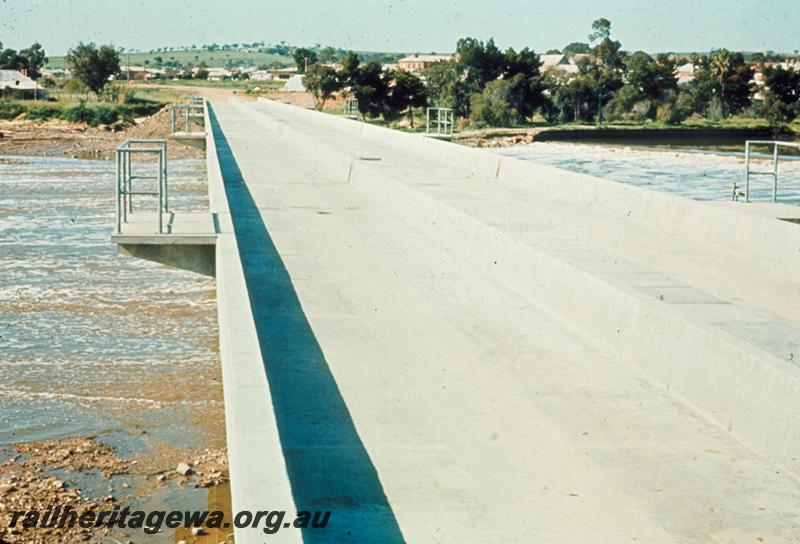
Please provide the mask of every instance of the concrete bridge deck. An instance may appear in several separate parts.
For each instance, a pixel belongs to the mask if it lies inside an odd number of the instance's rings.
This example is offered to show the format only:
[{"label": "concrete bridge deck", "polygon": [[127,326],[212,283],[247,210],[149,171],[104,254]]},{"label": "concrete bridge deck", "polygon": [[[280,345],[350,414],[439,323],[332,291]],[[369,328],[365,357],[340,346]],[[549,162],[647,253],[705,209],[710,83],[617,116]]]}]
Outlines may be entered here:
[{"label": "concrete bridge deck", "polygon": [[[331,524],[326,530],[282,531],[269,539],[298,542],[717,542],[800,542],[800,431],[797,423],[800,412],[800,227],[774,218],[795,210],[743,214],[741,208],[706,205],[269,102],[214,102],[207,121],[210,199],[220,224],[216,248],[220,326],[234,509],[332,510]],[[263,542],[261,530],[237,531],[237,542]]]}]

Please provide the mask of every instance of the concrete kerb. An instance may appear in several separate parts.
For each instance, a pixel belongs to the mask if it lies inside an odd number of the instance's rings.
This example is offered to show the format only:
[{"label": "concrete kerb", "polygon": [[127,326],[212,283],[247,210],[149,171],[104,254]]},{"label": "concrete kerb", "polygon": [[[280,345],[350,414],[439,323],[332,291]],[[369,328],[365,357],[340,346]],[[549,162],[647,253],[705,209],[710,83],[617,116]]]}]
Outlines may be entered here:
[{"label": "concrete kerb", "polygon": [[[350,174],[350,183],[359,184],[380,204],[393,203],[392,209],[418,228],[471,256],[488,274],[498,275],[532,301],[542,305],[557,317],[635,364],[651,378],[709,418],[794,473],[800,473],[800,463],[795,454],[800,447],[800,434],[795,423],[798,413],[785,417],[787,406],[795,406],[800,390],[800,375],[794,366],[717,328],[678,313],[668,306],[535,248],[384,174],[379,168],[361,162]],[[651,217],[672,227],[701,229],[700,217],[716,219],[715,208],[676,197],[574,174],[556,189],[586,206],[597,205],[622,213],[625,207],[614,200],[633,199],[638,221],[648,221]],[[548,185],[540,167],[505,157],[498,176],[504,181]],[[373,126],[375,136],[414,141],[415,146],[456,147],[446,143],[423,138]],[[350,124],[342,130],[350,130],[354,122],[296,108],[297,115],[317,117],[316,122]],[[493,164],[497,168],[497,156],[489,155],[476,161],[484,174]],[[698,236],[719,235],[720,228],[707,228]],[[742,215],[720,210],[723,220]],[[766,252],[780,251],[780,243],[772,244]],[[297,134],[298,144],[306,137]],[[466,151],[486,154],[478,150],[462,149]],[[643,210],[653,210],[652,217]]]},{"label": "concrete kerb", "polygon": [[[294,516],[295,507],[278,433],[270,392],[265,373],[246,284],[232,223],[221,169],[217,154],[213,126],[208,115],[211,104],[207,102],[205,120],[207,144],[206,153],[209,198],[212,212],[218,215],[219,229],[216,248],[216,271],[217,301],[229,466],[233,512],[245,511],[284,510]],[[235,530],[236,543],[254,544],[263,542],[266,536],[261,527]],[[302,541],[301,531],[287,528],[269,536],[271,541],[286,543],[298,543]]]}]

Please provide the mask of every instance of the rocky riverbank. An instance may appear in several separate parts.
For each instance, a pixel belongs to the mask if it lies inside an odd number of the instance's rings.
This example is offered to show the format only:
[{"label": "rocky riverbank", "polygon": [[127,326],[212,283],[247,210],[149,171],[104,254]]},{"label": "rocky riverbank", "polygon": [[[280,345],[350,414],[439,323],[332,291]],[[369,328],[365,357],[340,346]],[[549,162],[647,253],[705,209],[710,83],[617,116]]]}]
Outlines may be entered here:
[{"label": "rocky riverbank", "polygon": [[[185,461],[169,467],[154,467],[151,459],[141,458],[127,459],[120,457],[113,448],[92,436],[57,440],[48,440],[17,444],[6,449],[0,460],[0,544],[30,543],[57,544],[90,541],[124,542],[153,541],[151,536],[115,528],[101,527],[82,528],[78,525],[59,528],[24,527],[24,518],[17,520],[15,527],[10,527],[14,512],[37,511],[44,514],[60,505],[62,512],[68,508],[79,514],[89,511],[111,510],[139,503],[142,498],[155,493],[164,488],[191,486],[198,488],[213,488],[227,485],[227,457],[225,449],[205,449],[193,452]],[[94,477],[101,478],[103,488],[94,485],[92,489],[82,489],[81,483]],[[196,535],[189,541],[206,542],[209,535]],[[224,537],[213,542],[226,541]]]}]

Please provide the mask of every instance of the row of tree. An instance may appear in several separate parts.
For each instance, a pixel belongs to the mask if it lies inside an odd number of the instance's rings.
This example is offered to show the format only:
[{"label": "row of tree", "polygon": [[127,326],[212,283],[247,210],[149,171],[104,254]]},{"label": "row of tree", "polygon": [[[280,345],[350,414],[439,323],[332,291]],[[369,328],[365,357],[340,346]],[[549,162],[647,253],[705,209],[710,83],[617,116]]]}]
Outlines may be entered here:
[{"label": "row of tree", "polygon": [[303,80],[305,87],[313,94],[318,109],[323,109],[325,104],[335,93],[340,92],[347,96],[352,95],[358,100],[358,109],[363,116],[380,117],[387,123],[407,114],[413,127],[413,109],[427,106],[427,95],[425,85],[419,77],[408,72],[396,70],[385,70],[382,64],[377,61],[362,62],[357,54],[350,52],[342,60],[340,71],[318,63],[311,64],[305,73]]},{"label": "row of tree", "polygon": [[[685,60],[665,54],[651,55],[641,51],[630,53],[623,51],[621,43],[611,38],[611,23],[606,19],[599,19],[593,23],[588,45],[574,42],[566,48],[576,61],[576,74],[557,70],[541,72],[540,56],[527,49],[517,52],[511,48],[501,52],[491,39],[485,43],[469,38],[459,40],[454,60],[435,64],[426,73],[428,96],[434,105],[454,108],[455,113],[480,125],[508,126],[527,122],[538,111],[550,122],[601,122],[605,119],[639,121],[654,119],[675,125],[695,113],[715,120],[739,113],[753,105],[755,65],[742,54],[721,49],[704,56],[695,55]],[[800,114],[800,71],[778,68],[763,68],[765,101],[752,113],[763,116],[773,124],[789,122]],[[691,62],[694,68],[693,80],[679,88],[675,68],[679,62]]]},{"label": "row of tree", "polygon": [[[574,42],[563,50],[574,59],[575,73],[556,70],[542,71],[541,57],[529,48],[500,50],[491,39],[485,43],[473,38],[459,39],[453,60],[436,63],[426,70],[422,79],[406,71],[388,70],[377,60],[365,61],[352,51],[345,55],[338,71],[322,63],[335,59],[336,50],[296,48],[291,52],[319,109],[336,93],[356,97],[361,115],[383,118],[387,123],[408,114],[413,126],[413,109],[431,105],[454,108],[456,114],[479,126],[509,126],[529,123],[538,113],[551,123],[567,122],[638,121],[653,119],[674,125],[694,114],[718,120],[750,109],[749,114],[762,116],[775,125],[785,124],[800,116],[800,70],[761,66],[764,84],[760,90],[763,100],[753,104],[755,65],[740,53],[720,49],[704,56],[694,55],[687,59],[661,54],[653,56],[641,51],[627,53],[611,35],[611,23],[606,19],[597,19],[593,24],[588,43]],[[74,77],[95,93],[99,93],[112,75],[120,71],[119,53],[113,47],[82,43],[68,52],[67,63]],[[29,76],[36,78],[48,58],[39,43],[22,50],[4,49],[0,43],[0,68],[26,70]],[[693,80],[679,87],[676,71],[678,62],[689,62],[694,66]],[[207,77],[208,72],[202,64],[194,77]]]},{"label": "row of tree", "polygon": [[[742,54],[721,49],[683,59],[666,54],[651,55],[642,51],[624,52],[621,43],[611,37],[611,23],[605,18],[593,22],[589,43],[573,42],[564,49],[576,67],[571,71],[543,70],[540,56],[530,49],[499,49],[491,38],[485,43],[473,38],[459,39],[453,60],[435,63],[425,71],[423,79],[401,71],[383,70],[379,62],[360,63],[358,56],[351,52],[343,58],[341,71],[321,65],[315,51],[295,48],[293,55],[301,72],[308,68],[304,81],[320,109],[335,92],[356,96],[361,114],[390,121],[425,105],[453,108],[456,114],[477,126],[509,126],[527,124],[539,113],[550,123],[657,120],[669,124],[678,124],[693,114],[716,120],[749,110],[747,114],[765,117],[772,125],[786,124],[800,115],[800,70],[761,66],[764,86],[760,89],[763,100],[755,104],[753,98],[758,87],[754,83],[755,65]],[[693,65],[693,78],[687,84],[679,86],[676,71],[679,62]]]}]

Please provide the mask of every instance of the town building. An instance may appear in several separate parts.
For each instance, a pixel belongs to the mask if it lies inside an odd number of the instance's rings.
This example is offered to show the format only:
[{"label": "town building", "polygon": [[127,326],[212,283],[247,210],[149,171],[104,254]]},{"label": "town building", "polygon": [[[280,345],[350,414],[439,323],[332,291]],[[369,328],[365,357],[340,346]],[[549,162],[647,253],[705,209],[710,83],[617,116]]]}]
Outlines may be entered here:
[{"label": "town building", "polygon": [[416,54],[401,58],[397,62],[397,68],[400,70],[412,72],[419,72],[423,71],[431,65],[437,62],[448,61],[452,59],[452,55],[445,55],[429,54],[425,55],[421,54]]},{"label": "town building", "polygon": [[35,91],[38,87],[37,83],[32,79],[18,70],[0,69],[0,89],[4,90],[9,89],[24,91]]},{"label": "town building", "polygon": [[541,71],[559,71],[573,74],[578,72],[578,62],[583,58],[587,56],[586,54],[577,54],[570,56],[563,54],[544,54],[539,56],[542,63]]}]

